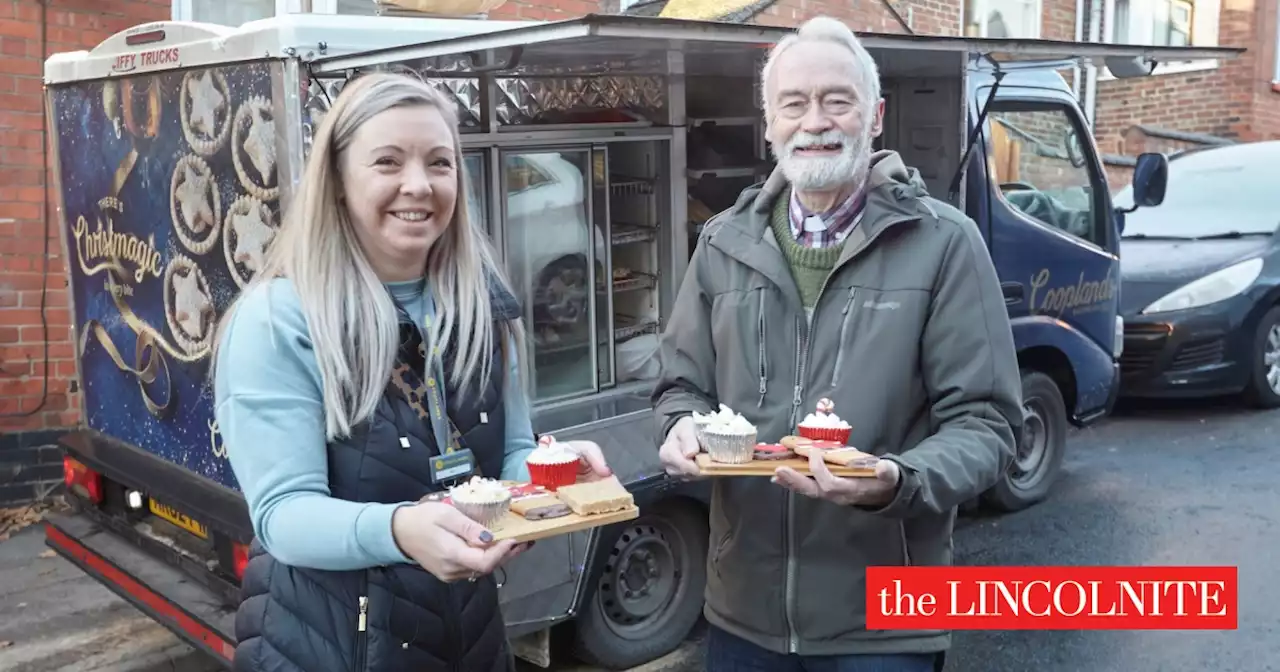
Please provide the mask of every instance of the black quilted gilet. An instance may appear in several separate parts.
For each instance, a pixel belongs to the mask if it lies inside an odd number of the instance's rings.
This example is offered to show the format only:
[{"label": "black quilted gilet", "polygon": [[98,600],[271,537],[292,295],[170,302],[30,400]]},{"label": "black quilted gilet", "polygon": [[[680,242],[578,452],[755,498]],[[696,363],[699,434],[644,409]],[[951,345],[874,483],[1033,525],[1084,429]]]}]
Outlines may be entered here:
[{"label": "black quilted gilet", "polygon": [[[276,561],[254,540],[242,585],[242,600],[235,622],[237,644],[234,667],[238,672],[510,672],[514,667],[499,606],[497,585],[492,577],[446,584],[413,564],[337,572],[293,567]],[[424,387],[415,375],[391,383],[373,418],[361,424],[348,439],[327,445],[331,496],[352,501],[389,503],[416,500],[440,488],[430,483],[429,458],[440,453],[431,427]],[[481,475],[496,479],[501,473],[504,451],[505,417],[501,392],[505,378],[504,359],[495,346],[492,381],[478,393],[473,386],[462,391],[446,384],[446,406],[462,447],[473,450]],[[402,324],[407,343],[397,362],[397,378],[406,370],[422,372],[417,330]],[[507,291],[490,290],[496,324],[520,317],[519,305]],[[367,610],[364,631],[358,629],[362,598]],[[454,354],[452,346],[443,355],[447,372]],[[409,437],[409,448],[402,447],[401,436]]]}]

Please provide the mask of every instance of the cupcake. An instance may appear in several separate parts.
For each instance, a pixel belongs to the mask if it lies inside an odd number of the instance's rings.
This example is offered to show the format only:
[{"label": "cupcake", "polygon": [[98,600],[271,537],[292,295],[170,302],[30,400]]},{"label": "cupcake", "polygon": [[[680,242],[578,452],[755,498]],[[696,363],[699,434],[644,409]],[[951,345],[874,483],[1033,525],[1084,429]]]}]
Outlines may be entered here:
[{"label": "cupcake", "polygon": [[581,466],[581,456],[566,444],[558,442],[550,435],[542,435],[539,440],[539,445],[528,457],[526,461],[529,470],[531,481],[534,485],[540,485],[554,492],[558,487],[575,483]]},{"label": "cupcake", "polygon": [[715,462],[731,464],[744,464],[752,461],[757,443],[757,428],[740,415],[729,411],[732,415],[725,417],[721,415],[714,418],[703,429],[706,450],[711,460]]},{"label": "cupcake", "polygon": [[841,445],[847,445],[851,432],[851,426],[833,413],[834,405],[832,401],[824,398],[819,401],[816,408],[816,413],[809,414],[798,426],[798,431],[800,436],[808,439],[837,442]]},{"label": "cupcake", "polygon": [[735,414],[729,407],[724,404],[720,404],[718,411],[706,414],[705,415],[697,412],[693,412],[693,417],[695,425],[695,434],[699,445],[704,451],[708,451],[704,431],[707,426],[714,422],[729,422],[734,418]]},{"label": "cupcake", "polygon": [[511,492],[507,486],[496,480],[473,476],[470,481],[456,486],[450,490],[449,497],[454,506],[465,515],[486,527],[491,526],[510,510]]}]

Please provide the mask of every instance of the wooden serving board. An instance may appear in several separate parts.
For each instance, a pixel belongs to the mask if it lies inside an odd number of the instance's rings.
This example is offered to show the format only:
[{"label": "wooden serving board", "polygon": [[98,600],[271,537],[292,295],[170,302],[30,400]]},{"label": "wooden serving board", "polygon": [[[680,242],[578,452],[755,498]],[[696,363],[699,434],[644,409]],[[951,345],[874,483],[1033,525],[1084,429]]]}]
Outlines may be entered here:
[{"label": "wooden serving board", "polygon": [[[711,460],[709,454],[701,453],[696,456],[696,461],[703,474],[710,477],[725,476],[747,476],[772,477],[779,467],[789,467],[803,475],[811,475],[808,458],[793,458],[777,460],[756,460],[743,464],[734,464],[718,463]],[[830,463],[829,468],[833,475],[841,477],[875,477],[875,467],[850,467]]]},{"label": "wooden serving board", "polygon": [[513,539],[519,542],[533,541],[634,519],[640,515],[638,507],[633,506],[628,509],[608,513],[583,516],[573,513],[556,518],[540,520],[529,520],[513,512],[507,512],[503,518],[488,528],[494,535],[496,540]]}]

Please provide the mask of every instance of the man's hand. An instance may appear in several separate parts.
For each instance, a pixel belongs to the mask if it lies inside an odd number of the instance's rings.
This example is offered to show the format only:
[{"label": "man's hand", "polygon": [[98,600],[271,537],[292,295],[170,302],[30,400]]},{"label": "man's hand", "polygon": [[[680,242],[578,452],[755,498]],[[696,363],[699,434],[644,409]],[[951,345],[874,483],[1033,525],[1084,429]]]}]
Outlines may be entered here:
[{"label": "man's hand", "polygon": [[690,415],[679,419],[668,433],[664,442],[660,448],[659,455],[662,464],[667,474],[675,478],[686,480],[693,480],[701,477],[701,472],[695,460],[696,456],[700,451],[697,441],[694,422]]},{"label": "man's hand", "polygon": [[884,506],[894,499],[901,476],[898,464],[890,460],[878,460],[875,478],[846,478],[833,476],[818,450],[811,450],[809,456],[810,470],[814,476],[808,477],[788,467],[782,467],[776,470],[773,481],[800,494],[813,498],[826,500],[839,505]]}]

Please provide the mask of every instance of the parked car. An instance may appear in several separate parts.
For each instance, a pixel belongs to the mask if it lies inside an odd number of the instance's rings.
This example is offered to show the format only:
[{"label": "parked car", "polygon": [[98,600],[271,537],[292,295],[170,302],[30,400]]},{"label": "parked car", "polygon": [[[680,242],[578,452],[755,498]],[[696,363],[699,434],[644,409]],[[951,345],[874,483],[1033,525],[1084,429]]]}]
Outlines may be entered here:
[{"label": "parked car", "polygon": [[[1124,350],[1121,359],[1122,397],[1202,397],[1241,393],[1255,405],[1267,408],[1280,407],[1280,254],[1276,232],[1280,222],[1280,193],[1274,172],[1280,163],[1280,140],[1191,150],[1171,158],[1164,204],[1127,213],[1121,223],[1121,312],[1125,322]],[[1129,186],[1115,197],[1121,208],[1133,204]]]}]

